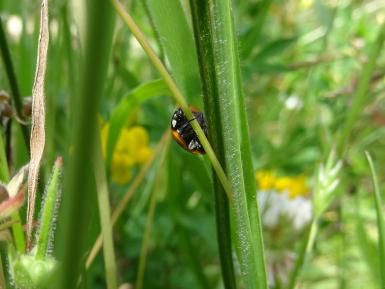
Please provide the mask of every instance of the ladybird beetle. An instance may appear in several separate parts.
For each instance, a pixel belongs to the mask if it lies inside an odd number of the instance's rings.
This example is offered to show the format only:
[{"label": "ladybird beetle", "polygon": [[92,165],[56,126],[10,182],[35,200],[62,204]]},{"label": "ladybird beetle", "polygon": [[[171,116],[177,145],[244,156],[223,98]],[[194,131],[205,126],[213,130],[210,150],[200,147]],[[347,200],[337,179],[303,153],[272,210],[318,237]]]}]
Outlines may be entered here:
[{"label": "ladybird beetle", "polygon": [[[193,119],[189,121],[181,108],[177,108],[172,117],[171,122],[171,130],[172,136],[177,143],[186,150],[192,153],[197,154],[204,154],[205,151],[198,138],[195,132],[190,123]],[[201,127],[206,136],[208,135],[207,130],[207,125],[203,113],[196,109],[192,107],[191,110],[194,116],[197,121]]]}]

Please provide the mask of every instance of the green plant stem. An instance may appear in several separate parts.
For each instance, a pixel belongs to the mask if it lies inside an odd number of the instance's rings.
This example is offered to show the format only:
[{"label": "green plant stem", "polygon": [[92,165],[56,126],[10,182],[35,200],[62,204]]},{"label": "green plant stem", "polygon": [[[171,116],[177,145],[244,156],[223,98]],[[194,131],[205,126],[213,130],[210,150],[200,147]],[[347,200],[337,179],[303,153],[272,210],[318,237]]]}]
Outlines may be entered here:
[{"label": "green plant stem", "polygon": [[299,275],[308,255],[311,251],[313,247],[315,239],[318,229],[318,219],[313,219],[306,233],[306,237],[305,238],[301,244],[295,264],[290,276],[290,278],[288,284],[286,288],[289,289],[293,289],[296,287],[298,278]]},{"label": "green plant stem", "polygon": [[309,236],[307,240],[306,249],[306,254],[308,254],[312,251],[317,233],[318,229],[318,219],[313,219],[311,224],[310,227]]},{"label": "green plant stem", "polygon": [[112,225],[110,211],[110,204],[109,199],[108,184],[106,175],[105,164],[103,160],[102,154],[102,150],[99,135],[98,133],[95,140],[96,146],[95,159],[94,166],[95,178],[98,194],[98,200],[100,220],[102,230],[104,259],[105,263],[106,271],[107,289],[117,289],[117,274],[114,249],[113,238]]},{"label": "green plant stem", "polygon": [[[13,98],[13,102],[16,112],[17,116],[20,120],[24,120],[22,112],[22,105],[23,107],[22,99],[16,77],[9,48],[6,37],[5,32],[3,28],[2,20],[0,17],[0,46],[6,72],[12,93]],[[29,133],[28,128],[24,125],[20,124],[24,140],[27,150],[29,150]]]},{"label": "green plant stem", "polygon": [[4,272],[4,266],[2,264],[2,260],[0,257],[0,288],[2,288],[6,289],[6,284]]},{"label": "green plant stem", "polygon": [[51,240],[52,236],[51,232],[55,221],[56,205],[58,201],[60,176],[61,172],[62,163],[62,159],[58,158],[55,162],[52,174],[52,176],[47,188],[46,193],[44,200],[44,204],[42,208],[42,212],[40,222],[36,247],[37,247],[36,254],[36,258],[41,259],[45,258],[47,254],[48,247]]},{"label": "green plant stem", "polygon": [[[166,140],[171,136],[168,130],[164,133],[162,138],[155,149],[153,155],[142,168],[123,197],[119,202],[117,206],[114,210],[112,214],[112,226],[114,226],[119,218],[122,214],[128,203],[142,182],[144,178],[147,174],[152,165],[155,158],[159,153],[164,146]],[[101,233],[97,238],[91,250],[86,262],[86,269],[88,269],[91,265],[101,248],[103,240]]]},{"label": "green plant stem", "polygon": [[[358,192],[354,199],[355,206],[354,213],[355,230],[355,234],[357,241],[358,247],[365,263],[372,276],[372,280],[376,283],[379,283],[381,278],[380,274],[380,270],[378,254],[378,248],[376,242],[367,233],[367,227],[365,227],[368,221],[362,217],[364,211],[365,211],[361,205],[361,200],[363,196],[362,192]],[[365,193],[365,197],[367,196]]]},{"label": "green plant stem", "polygon": [[225,173],[216,156],[201,127],[195,119],[185,99],[174,81],[164,65],[158,57],[147,41],[144,35],[132,18],[125,10],[122,4],[117,0],[111,0],[116,10],[147,54],[149,58],[160,74],[169,88],[176,101],[180,106],[188,119],[193,120],[190,122],[208,156],[229,199],[232,200],[232,187],[225,174]]},{"label": "green plant stem", "polygon": [[208,117],[208,125],[212,143],[231,181],[234,192],[232,201],[230,205],[235,244],[245,287],[250,288],[267,288],[267,278],[265,268],[261,224],[256,197],[256,186],[253,172],[248,131],[248,127],[241,81],[237,39],[234,30],[234,26],[230,0],[212,1],[197,0],[199,1],[190,1],[201,76],[205,100],[205,110]]},{"label": "green plant stem", "polygon": [[378,239],[379,263],[379,268],[381,279],[381,288],[384,289],[385,287],[385,229],[385,225],[382,208],[383,208],[382,203],[383,203],[376,171],[371,157],[369,153],[365,151],[365,154],[369,164],[371,172],[374,191],[375,197],[375,201],[377,221]]},{"label": "green plant stem", "polygon": [[8,245],[6,241],[2,240],[0,240],[0,288],[3,289],[7,289],[7,281],[6,274],[10,271],[5,271],[6,266],[3,266],[3,264],[7,264],[7,249],[6,249]]},{"label": "green plant stem", "polygon": [[87,228],[91,219],[90,215],[91,208],[90,201],[95,193],[93,184],[92,163],[94,155],[96,127],[98,122],[97,113],[102,98],[109,60],[114,28],[114,14],[111,4],[107,1],[84,1],[87,8],[87,30],[83,62],[80,64],[81,70],[78,93],[73,107],[75,108],[70,140],[67,146],[72,148],[72,153],[65,171],[66,182],[64,187],[61,214],[58,225],[58,233],[57,242],[58,258],[61,263],[61,268],[54,288],[66,289],[75,288],[81,268],[87,238],[86,237]]},{"label": "green plant stem", "polygon": [[362,107],[365,101],[370,83],[376,64],[379,55],[385,39],[385,21],[380,28],[377,37],[375,41],[372,45],[368,57],[368,62],[364,66],[362,73],[360,77],[356,92],[353,97],[353,102],[350,109],[343,128],[342,128],[340,136],[338,140],[337,151],[337,156],[342,156],[346,150],[346,145],[352,132],[353,127],[355,122],[359,116],[362,111]]},{"label": "green plant stem", "polygon": [[74,67],[74,57],[72,49],[73,42],[73,38],[71,34],[69,20],[68,22],[69,15],[68,17],[68,12],[69,8],[68,7],[69,3],[64,3],[61,8],[60,11],[60,16],[62,20],[63,26],[63,36],[65,40],[64,42],[63,40],[63,45],[65,46],[66,58],[66,62],[68,65],[68,71],[69,89],[72,95],[73,93],[74,95],[76,84],[76,73],[77,73]]},{"label": "green plant stem", "polygon": [[9,171],[7,163],[7,159],[5,151],[5,144],[3,138],[3,132],[4,131],[0,130],[0,181],[3,183],[7,183],[9,180]]},{"label": "green plant stem", "polygon": [[151,230],[152,230],[153,219],[157,202],[158,193],[160,189],[160,184],[162,180],[163,174],[163,168],[165,160],[167,155],[169,142],[167,142],[160,158],[158,168],[150,201],[143,238],[142,244],[140,252],[139,262],[137,275],[135,285],[135,289],[142,289],[143,284],[143,280],[145,269],[145,265],[148,247],[150,239]]},{"label": "green plant stem", "polygon": [[0,232],[4,230],[6,230],[12,226],[12,225],[16,222],[11,220],[6,222],[1,224],[0,227]]},{"label": "green plant stem", "polygon": [[287,289],[294,289],[296,285],[298,277],[304,263],[306,255],[306,252],[310,237],[311,227],[310,225],[306,233],[306,237],[301,243],[301,245],[298,252],[297,251],[297,256],[296,261],[293,268],[291,272],[290,278],[287,287]]}]

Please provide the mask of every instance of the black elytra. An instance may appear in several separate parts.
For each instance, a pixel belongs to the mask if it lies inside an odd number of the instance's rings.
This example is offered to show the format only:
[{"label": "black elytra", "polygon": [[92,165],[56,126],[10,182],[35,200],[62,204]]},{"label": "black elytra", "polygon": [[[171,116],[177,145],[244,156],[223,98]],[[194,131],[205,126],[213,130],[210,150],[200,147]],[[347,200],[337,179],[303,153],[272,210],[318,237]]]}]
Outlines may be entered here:
[{"label": "black elytra", "polygon": [[[205,151],[198,138],[195,132],[190,123],[193,120],[188,120],[181,108],[177,108],[174,113],[171,120],[171,130],[172,136],[177,143],[183,148],[188,151],[195,154],[204,154]],[[205,119],[204,114],[195,108],[191,108],[192,113],[194,117],[197,121],[201,127],[206,136],[208,136],[206,120]]]}]

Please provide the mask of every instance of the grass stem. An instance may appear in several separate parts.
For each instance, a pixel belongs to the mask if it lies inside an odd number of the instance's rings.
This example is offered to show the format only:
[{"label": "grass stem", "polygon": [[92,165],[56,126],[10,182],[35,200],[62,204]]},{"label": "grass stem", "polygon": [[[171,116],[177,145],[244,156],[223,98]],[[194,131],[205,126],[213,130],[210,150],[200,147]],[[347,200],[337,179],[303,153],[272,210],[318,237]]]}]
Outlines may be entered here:
[{"label": "grass stem", "polygon": [[374,70],[375,70],[377,60],[379,55],[380,55],[381,49],[385,40],[385,21],[380,28],[376,38],[375,42],[371,45],[367,63],[365,64],[361,75],[358,84],[357,89],[353,97],[353,101],[343,127],[341,131],[340,136],[338,140],[337,151],[338,156],[342,156],[346,150],[345,147],[351,135],[354,124],[357,119],[362,111],[363,105],[368,94],[367,94]]},{"label": "grass stem", "polygon": [[[231,0],[211,1],[198,0],[190,2],[201,77],[203,85],[203,92],[208,126],[212,143],[223,165],[230,180],[233,191],[233,195],[229,205],[231,214],[231,222],[233,229],[233,240],[240,266],[241,274],[245,288],[267,288],[267,278],[265,269],[264,254],[261,224],[256,197],[256,187],[252,163],[247,119],[241,77],[237,38],[235,32]],[[222,193],[214,186],[219,201]],[[229,268],[222,267],[223,275],[226,279],[225,271]],[[225,287],[230,288],[234,286],[229,283]],[[219,238],[226,238],[220,234]],[[226,253],[222,250],[221,255]],[[227,267],[232,264],[226,264]]]},{"label": "grass stem", "polygon": [[143,280],[144,276],[146,259],[147,253],[153,221],[156,205],[157,203],[158,193],[160,189],[160,184],[162,180],[162,177],[164,177],[162,168],[163,168],[165,160],[167,155],[169,142],[167,142],[164,148],[160,159],[154,184],[152,193],[150,199],[150,201],[143,238],[142,244],[140,252],[138,269],[135,286],[136,289],[142,289],[143,285]]},{"label": "grass stem", "polygon": [[97,135],[95,140],[96,146],[94,166],[95,180],[98,193],[97,192],[99,211],[101,228],[102,228],[103,245],[104,259],[105,263],[106,273],[107,289],[117,289],[117,273],[113,240],[113,228],[111,220],[110,207],[108,187],[108,183],[106,175],[105,164],[102,155],[102,151],[100,139]]},{"label": "grass stem", "polygon": [[[13,98],[12,98],[15,109],[17,116],[20,120],[24,120],[24,117],[22,113],[22,108],[23,104],[21,95],[12,61],[11,55],[4,29],[1,17],[0,18],[0,47],[5,68],[8,79],[12,93]],[[29,133],[28,129],[26,125],[20,124],[24,140],[27,150],[29,150]]]},{"label": "grass stem", "polygon": [[[152,156],[141,169],[129,188],[126,192],[123,197],[119,202],[117,206],[113,211],[111,219],[112,223],[112,227],[114,226],[119,218],[122,214],[128,203],[144,179],[152,165],[154,161],[156,156],[158,156],[160,151],[164,147],[166,139],[170,137],[168,129],[164,134],[154,151]],[[97,238],[87,258],[86,263],[86,269],[88,269],[91,265],[101,248],[103,241],[101,233]]]},{"label": "grass stem", "polygon": [[366,157],[369,164],[372,177],[373,189],[374,187],[375,203],[377,220],[378,240],[379,263],[379,267],[381,279],[381,289],[385,289],[385,225],[383,213],[383,203],[376,171],[374,165],[373,161],[369,153],[365,152]]}]

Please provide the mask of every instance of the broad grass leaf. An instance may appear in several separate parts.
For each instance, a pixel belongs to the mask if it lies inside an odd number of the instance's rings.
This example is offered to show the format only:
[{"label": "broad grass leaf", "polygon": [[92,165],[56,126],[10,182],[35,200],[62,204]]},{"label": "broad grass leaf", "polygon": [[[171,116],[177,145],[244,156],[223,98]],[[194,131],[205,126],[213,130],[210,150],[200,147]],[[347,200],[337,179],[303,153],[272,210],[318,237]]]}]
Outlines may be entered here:
[{"label": "broad grass leaf", "polygon": [[163,80],[152,80],[137,87],[125,95],[120,101],[115,108],[112,113],[109,121],[110,125],[107,144],[107,168],[110,164],[112,159],[113,152],[121,130],[126,123],[133,110],[141,103],[153,97],[162,95],[169,94],[169,90],[165,84]]},{"label": "broad grass leaf", "polygon": [[201,94],[197,56],[192,31],[189,26],[181,4],[179,0],[145,0],[150,12],[154,24],[160,37],[160,42],[164,49],[169,65],[169,69],[179,88],[190,104],[198,105],[201,101],[197,97]]}]

